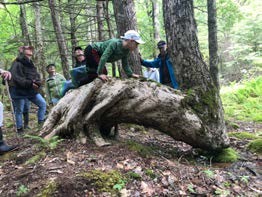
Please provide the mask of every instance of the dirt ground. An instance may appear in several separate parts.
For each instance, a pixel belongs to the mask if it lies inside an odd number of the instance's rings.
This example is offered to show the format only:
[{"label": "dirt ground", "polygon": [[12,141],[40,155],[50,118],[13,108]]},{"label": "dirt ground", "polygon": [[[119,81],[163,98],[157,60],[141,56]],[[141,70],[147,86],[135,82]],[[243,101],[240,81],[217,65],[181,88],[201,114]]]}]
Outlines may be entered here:
[{"label": "dirt ground", "polygon": [[[107,139],[113,145],[105,147],[97,147],[89,140],[83,144],[74,139],[65,139],[53,149],[45,147],[46,143],[29,137],[18,136],[9,128],[4,129],[10,131],[4,135],[8,144],[16,144],[20,146],[16,151],[0,156],[0,196],[59,196],[63,197],[80,196],[130,196],[134,197],[143,196],[246,196],[262,196],[261,179],[261,157],[246,150],[246,146],[249,140],[240,140],[236,138],[231,138],[231,146],[240,154],[240,159],[234,163],[213,163],[212,160],[200,154],[198,150],[184,143],[173,140],[171,137],[149,128],[126,124],[120,126],[118,139]],[[262,132],[262,124],[237,122],[239,129],[229,128],[228,131],[235,131]],[[36,128],[24,133],[37,134]],[[11,122],[10,114],[6,113],[5,118]],[[10,128],[10,124],[5,124]],[[31,128],[33,123],[31,119]]]}]

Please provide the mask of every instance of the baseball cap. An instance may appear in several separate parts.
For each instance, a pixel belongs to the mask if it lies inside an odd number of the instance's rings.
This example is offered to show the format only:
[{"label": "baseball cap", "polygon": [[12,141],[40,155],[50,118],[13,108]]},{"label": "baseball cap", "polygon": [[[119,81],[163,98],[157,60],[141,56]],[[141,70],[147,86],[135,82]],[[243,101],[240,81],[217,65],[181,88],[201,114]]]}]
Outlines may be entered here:
[{"label": "baseball cap", "polygon": [[143,41],[138,33],[139,32],[137,32],[134,30],[129,30],[123,35],[125,36],[121,36],[122,39],[133,40],[138,43],[140,44],[144,44],[145,42]]},{"label": "baseball cap", "polygon": [[166,44],[166,42],[162,40],[160,40],[157,44],[158,49],[159,49],[163,48]]}]

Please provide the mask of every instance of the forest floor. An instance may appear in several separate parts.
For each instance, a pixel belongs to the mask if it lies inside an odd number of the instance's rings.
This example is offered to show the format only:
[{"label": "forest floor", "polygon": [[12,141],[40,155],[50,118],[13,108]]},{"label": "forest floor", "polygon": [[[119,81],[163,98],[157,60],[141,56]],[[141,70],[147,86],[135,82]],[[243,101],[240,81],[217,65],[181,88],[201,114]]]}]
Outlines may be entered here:
[{"label": "forest floor", "polygon": [[[239,152],[240,157],[238,161],[233,163],[213,163],[212,160],[198,153],[198,150],[184,143],[176,141],[170,137],[155,130],[134,125],[124,124],[119,126],[119,136],[117,140],[108,139],[113,145],[105,147],[97,147],[89,140],[83,144],[74,139],[66,139],[61,142],[53,149],[45,147],[46,143],[29,137],[18,136],[9,128],[5,128],[5,139],[8,144],[20,145],[16,151],[0,156],[0,196],[59,196],[63,197],[82,196],[159,196],[256,196],[262,196],[261,167],[261,155],[253,154],[246,149],[247,139],[239,139],[231,137],[231,147]],[[235,122],[239,128],[228,128],[228,132],[234,131],[239,132],[246,131],[252,133],[262,131],[262,124],[251,122]],[[10,113],[6,111],[5,116],[6,127],[11,127],[11,120]],[[37,134],[36,128],[24,133]],[[31,127],[34,128],[33,121],[31,118]]]}]

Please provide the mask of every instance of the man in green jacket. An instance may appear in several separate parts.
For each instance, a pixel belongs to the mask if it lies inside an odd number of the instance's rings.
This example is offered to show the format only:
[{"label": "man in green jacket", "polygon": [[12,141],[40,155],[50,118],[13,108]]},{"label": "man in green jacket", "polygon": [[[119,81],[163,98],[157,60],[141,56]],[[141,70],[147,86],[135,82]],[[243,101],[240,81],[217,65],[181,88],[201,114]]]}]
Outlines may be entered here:
[{"label": "man in green jacket", "polygon": [[128,77],[134,77],[138,79],[139,75],[133,73],[129,65],[127,60],[129,53],[133,51],[137,48],[139,44],[143,44],[145,43],[137,32],[133,30],[128,30],[121,39],[115,38],[102,42],[97,42],[87,46],[84,52],[86,58],[86,62],[87,76],[81,79],[80,85],[84,84],[89,83],[98,77],[105,82],[108,80],[107,75],[107,71],[105,65],[108,62],[112,63],[118,60],[122,59],[123,68]]},{"label": "man in green jacket", "polygon": [[61,94],[60,94],[63,84],[66,80],[64,76],[58,73],[56,73],[55,66],[55,64],[50,64],[46,67],[46,71],[47,71],[49,75],[47,79],[46,78],[46,83],[48,99],[49,104],[53,105],[57,104],[57,103],[61,97]]}]

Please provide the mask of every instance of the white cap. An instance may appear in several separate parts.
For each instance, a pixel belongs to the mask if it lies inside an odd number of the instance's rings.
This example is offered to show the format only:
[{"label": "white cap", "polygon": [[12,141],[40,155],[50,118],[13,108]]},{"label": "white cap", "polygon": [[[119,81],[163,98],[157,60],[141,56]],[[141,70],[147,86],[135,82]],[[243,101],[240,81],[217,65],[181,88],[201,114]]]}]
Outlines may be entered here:
[{"label": "white cap", "polygon": [[139,32],[137,32],[134,30],[129,30],[123,35],[125,36],[121,36],[122,39],[133,40],[140,44],[144,44],[145,42],[143,41],[138,33]]}]

